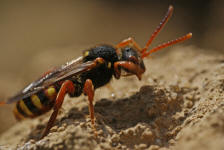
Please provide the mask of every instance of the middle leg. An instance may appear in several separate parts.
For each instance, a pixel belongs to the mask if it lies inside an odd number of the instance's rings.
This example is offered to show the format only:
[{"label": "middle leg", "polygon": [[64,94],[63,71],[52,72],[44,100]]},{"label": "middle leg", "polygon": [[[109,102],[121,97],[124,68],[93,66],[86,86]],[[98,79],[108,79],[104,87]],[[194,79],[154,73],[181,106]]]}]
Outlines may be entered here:
[{"label": "middle leg", "polygon": [[97,134],[95,126],[95,121],[94,108],[93,104],[94,92],[94,87],[92,81],[93,80],[88,79],[85,81],[84,88],[84,95],[85,93],[88,97],[89,105],[89,110],[90,116],[92,127],[94,131],[95,136],[97,136]]}]

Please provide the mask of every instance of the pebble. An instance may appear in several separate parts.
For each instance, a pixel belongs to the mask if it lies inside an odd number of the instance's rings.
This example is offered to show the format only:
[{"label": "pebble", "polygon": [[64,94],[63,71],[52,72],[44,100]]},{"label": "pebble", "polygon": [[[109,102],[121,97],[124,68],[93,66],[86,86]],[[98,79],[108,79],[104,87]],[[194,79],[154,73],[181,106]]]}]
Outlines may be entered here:
[{"label": "pebble", "polygon": [[141,145],[140,143],[138,147],[139,149],[143,149],[147,148],[147,145],[143,143]]},{"label": "pebble", "polygon": [[151,130],[149,129],[147,129],[142,133],[141,138],[142,139],[149,139],[149,140],[153,138],[154,135],[153,134]]},{"label": "pebble", "polygon": [[185,107],[190,108],[192,108],[193,104],[193,102],[191,101],[187,101],[185,105]]},{"label": "pebble", "polygon": [[102,143],[101,142],[100,147],[105,150],[110,150],[111,148],[109,144],[107,143]]},{"label": "pebble", "polygon": [[160,147],[157,145],[151,145],[149,149],[150,150],[158,150]]},{"label": "pebble", "polygon": [[66,127],[62,126],[60,127],[59,127],[57,131],[60,132],[65,130],[65,128]]},{"label": "pebble", "polygon": [[56,132],[58,130],[58,126],[54,126],[49,130],[52,132]]},{"label": "pebble", "polygon": [[118,142],[119,140],[119,136],[115,134],[111,137],[111,141],[114,142]]}]

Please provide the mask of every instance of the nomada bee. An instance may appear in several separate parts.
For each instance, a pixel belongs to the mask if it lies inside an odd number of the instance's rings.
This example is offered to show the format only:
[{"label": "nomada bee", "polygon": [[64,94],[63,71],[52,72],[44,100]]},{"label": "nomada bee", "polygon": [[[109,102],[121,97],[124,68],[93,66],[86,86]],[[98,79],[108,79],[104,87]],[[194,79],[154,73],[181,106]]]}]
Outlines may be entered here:
[{"label": "nomada bee", "polygon": [[53,125],[64,100],[65,95],[68,94],[72,97],[78,97],[83,93],[88,96],[89,105],[88,104],[92,127],[96,135],[95,122],[93,101],[94,99],[94,90],[110,82],[113,76],[118,80],[122,76],[136,75],[139,80],[146,69],[143,60],[145,58],[151,54],[161,49],[188,39],[192,37],[192,33],[189,33],[175,40],[169,41],[149,50],[148,49],[151,43],[167,22],[171,16],[174,8],[170,6],[167,13],[146,44],[144,48],[142,48],[131,38],[126,39],[114,46],[108,45],[99,45],[84,51],[82,56],[69,62],[62,66],[47,72],[40,78],[30,84],[14,96],[10,98],[5,102],[1,101],[0,105],[16,102],[14,113],[16,119],[21,120],[25,118],[33,118],[43,114],[53,108],[53,113],[52,113],[45,129],[43,132],[42,137],[46,136],[49,132]]}]

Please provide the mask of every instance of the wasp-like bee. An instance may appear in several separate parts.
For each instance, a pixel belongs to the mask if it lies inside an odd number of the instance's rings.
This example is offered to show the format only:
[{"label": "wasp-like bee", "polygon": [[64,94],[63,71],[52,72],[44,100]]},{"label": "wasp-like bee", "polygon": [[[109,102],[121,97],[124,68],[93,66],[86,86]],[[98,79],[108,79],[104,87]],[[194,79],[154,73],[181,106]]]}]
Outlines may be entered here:
[{"label": "wasp-like bee", "polygon": [[78,97],[83,93],[88,96],[90,117],[93,129],[95,130],[94,107],[93,108],[94,90],[110,82],[113,76],[118,79],[122,76],[136,75],[139,80],[141,80],[141,76],[145,71],[145,67],[143,59],[152,53],[166,47],[185,40],[192,37],[192,33],[188,33],[188,34],[175,40],[167,42],[149,50],[148,48],[153,40],[171,16],[174,8],[170,6],[167,13],[148,41],[143,49],[139,47],[137,43],[131,38],[126,39],[115,46],[105,45],[96,46],[84,51],[82,56],[46,73],[40,78],[30,84],[20,92],[14,96],[10,98],[5,102],[0,102],[2,104],[7,104],[16,102],[16,105],[14,109],[14,115],[19,120],[26,118],[34,118],[52,109],[54,110],[43,133],[42,137],[46,136],[53,125],[66,94],[72,97]]}]

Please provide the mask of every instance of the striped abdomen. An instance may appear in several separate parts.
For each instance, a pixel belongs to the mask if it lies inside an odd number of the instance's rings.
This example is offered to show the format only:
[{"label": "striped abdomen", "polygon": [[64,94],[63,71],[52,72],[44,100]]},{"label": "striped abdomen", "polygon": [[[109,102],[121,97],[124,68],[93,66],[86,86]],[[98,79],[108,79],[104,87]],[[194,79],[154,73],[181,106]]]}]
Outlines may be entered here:
[{"label": "striped abdomen", "polygon": [[16,118],[16,119],[20,120],[26,118],[32,118],[40,115],[48,111],[53,107],[57,94],[58,91],[53,85],[45,90],[38,92],[38,93],[31,96],[23,99],[17,102],[13,112]]}]

